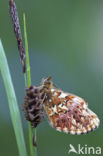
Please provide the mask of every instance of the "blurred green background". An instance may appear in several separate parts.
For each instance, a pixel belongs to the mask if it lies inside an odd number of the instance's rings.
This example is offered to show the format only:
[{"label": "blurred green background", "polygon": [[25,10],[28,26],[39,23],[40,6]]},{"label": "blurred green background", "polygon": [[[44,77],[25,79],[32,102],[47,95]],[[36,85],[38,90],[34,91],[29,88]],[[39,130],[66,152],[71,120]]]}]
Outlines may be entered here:
[{"label": "blurred green background", "polygon": [[[86,135],[75,136],[69,135],[63,133],[57,132],[50,127],[46,119],[38,126],[37,130],[38,156],[68,156],[69,144],[73,144],[76,149],[78,144],[91,146],[95,147],[99,146],[103,149],[103,122],[102,124],[103,116],[103,1],[93,1],[88,0],[84,1],[80,0],[76,1],[72,0],[28,0],[15,0],[18,9],[21,27],[23,34],[23,24],[22,15],[24,11],[26,14],[27,27],[31,67],[32,83],[34,85],[39,85],[42,78],[51,75],[55,84],[60,88],[67,92],[73,93],[78,95],[82,97],[88,101],[90,107],[99,117],[101,121],[101,125],[97,130]],[[21,111],[22,121],[25,133],[25,138],[28,146],[27,123],[24,118],[21,105],[25,94],[24,89],[24,80],[21,68],[21,66],[15,38],[8,11],[8,0],[4,1],[0,1],[0,37],[3,43],[4,47],[7,57],[13,81],[19,105]],[[2,79],[0,75],[0,156],[18,156],[18,152],[15,138],[13,128],[11,122],[8,105],[8,104]]]}]

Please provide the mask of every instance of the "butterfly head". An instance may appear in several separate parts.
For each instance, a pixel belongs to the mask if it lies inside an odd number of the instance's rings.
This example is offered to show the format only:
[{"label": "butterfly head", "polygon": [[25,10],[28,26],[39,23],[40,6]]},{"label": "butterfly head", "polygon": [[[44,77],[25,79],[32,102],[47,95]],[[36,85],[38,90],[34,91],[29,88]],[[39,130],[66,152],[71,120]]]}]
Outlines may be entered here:
[{"label": "butterfly head", "polygon": [[52,88],[53,86],[53,84],[51,80],[53,78],[49,77],[48,78],[42,79],[42,84],[43,88],[46,88],[48,90]]}]

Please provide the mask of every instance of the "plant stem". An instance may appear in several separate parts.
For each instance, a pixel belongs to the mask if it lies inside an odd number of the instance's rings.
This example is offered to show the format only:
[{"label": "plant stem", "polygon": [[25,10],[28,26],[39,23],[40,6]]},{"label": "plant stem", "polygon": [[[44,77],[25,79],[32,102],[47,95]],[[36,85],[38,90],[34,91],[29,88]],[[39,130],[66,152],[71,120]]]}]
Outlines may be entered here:
[{"label": "plant stem", "polygon": [[[29,57],[28,46],[27,36],[26,25],[26,21],[25,14],[23,14],[24,27],[24,31],[25,45],[26,55],[26,59],[27,73],[27,85],[28,87],[31,86],[31,80],[30,65]],[[37,156],[37,152],[36,147],[34,149],[33,142],[33,132],[30,122],[28,124],[29,135],[29,139],[30,149],[31,156],[34,156],[34,154],[35,152],[35,156],[36,156]],[[36,138],[36,129],[34,129],[34,134]]]}]

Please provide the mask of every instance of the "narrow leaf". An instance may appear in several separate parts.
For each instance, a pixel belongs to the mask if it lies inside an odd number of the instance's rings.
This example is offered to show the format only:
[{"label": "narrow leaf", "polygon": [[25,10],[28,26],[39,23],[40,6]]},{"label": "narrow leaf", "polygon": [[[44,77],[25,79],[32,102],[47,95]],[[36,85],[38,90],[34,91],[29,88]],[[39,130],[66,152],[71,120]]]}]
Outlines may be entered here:
[{"label": "narrow leaf", "polygon": [[18,106],[16,97],[12,81],[8,65],[4,50],[2,44],[0,40],[0,68],[1,72],[5,87],[7,96],[8,97],[8,101],[10,112],[12,122],[16,138],[18,148],[19,152],[19,155],[22,156],[27,156],[26,148],[24,138],[22,126],[21,121],[20,114]]}]

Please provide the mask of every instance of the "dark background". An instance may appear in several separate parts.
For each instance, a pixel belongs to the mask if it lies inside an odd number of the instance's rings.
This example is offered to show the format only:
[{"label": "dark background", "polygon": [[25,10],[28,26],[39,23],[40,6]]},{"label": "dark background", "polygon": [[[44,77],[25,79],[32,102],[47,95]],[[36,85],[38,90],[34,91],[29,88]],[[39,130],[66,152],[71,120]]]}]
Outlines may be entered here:
[{"label": "dark background", "polygon": [[[88,101],[90,107],[99,117],[101,121],[101,125],[97,130],[86,135],[74,136],[58,132],[57,132],[49,126],[46,118],[37,129],[38,152],[38,156],[68,156],[69,144],[73,144],[76,149],[78,144],[96,147],[99,146],[103,149],[103,80],[103,1],[98,1],[88,0],[84,1],[80,0],[76,1],[72,0],[21,0],[15,0],[18,9],[20,20],[21,28],[23,34],[23,20],[22,15],[24,11],[26,14],[27,27],[31,67],[32,83],[34,85],[39,85],[42,78],[51,75],[55,84],[60,88],[67,92],[73,93],[78,95],[82,97]],[[21,111],[22,121],[25,133],[25,138],[28,143],[27,123],[24,118],[21,105],[25,94],[24,89],[24,78],[22,73],[18,50],[17,49],[16,40],[13,31],[9,15],[8,6],[8,1],[0,1],[0,36],[5,50],[9,65],[19,105]],[[18,152],[15,138],[13,128],[11,122],[8,105],[7,99],[3,83],[1,76],[0,77],[0,156],[18,156]]]}]

